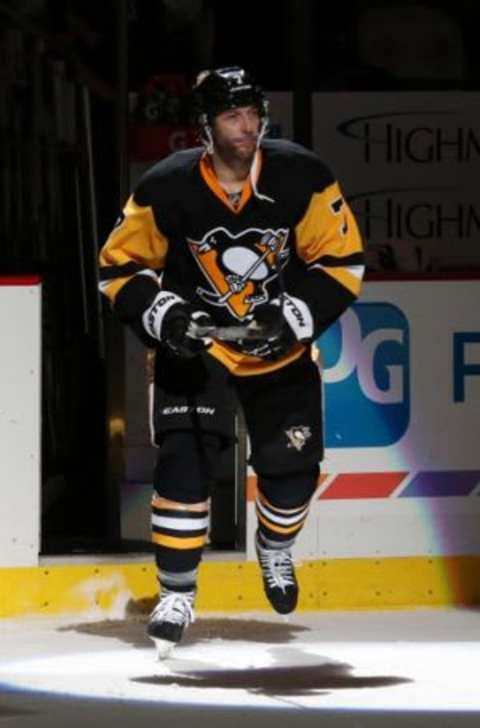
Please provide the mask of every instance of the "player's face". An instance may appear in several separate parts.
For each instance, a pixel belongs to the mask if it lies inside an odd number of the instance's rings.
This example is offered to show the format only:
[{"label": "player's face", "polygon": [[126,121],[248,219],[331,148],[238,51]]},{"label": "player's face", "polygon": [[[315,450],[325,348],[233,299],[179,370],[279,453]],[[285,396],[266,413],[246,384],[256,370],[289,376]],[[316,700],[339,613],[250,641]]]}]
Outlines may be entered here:
[{"label": "player's face", "polygon": [[260,120],[257,108],[253,106],[247,106],[228,110],[216,116],[213,125],[213,133],[215,149],[226,161],[232,160],[245,161],[251,160],[255,152],[260,125]]}]

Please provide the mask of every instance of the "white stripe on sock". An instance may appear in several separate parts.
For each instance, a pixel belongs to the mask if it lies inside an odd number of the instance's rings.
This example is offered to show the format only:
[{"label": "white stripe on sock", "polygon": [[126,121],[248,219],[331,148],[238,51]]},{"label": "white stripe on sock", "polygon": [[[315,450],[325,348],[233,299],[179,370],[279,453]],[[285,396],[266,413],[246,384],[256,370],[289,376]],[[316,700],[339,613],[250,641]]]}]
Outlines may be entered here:
[{"label": "white stripe on sock", "polygon": [[152,525],[162,528],[165,528],[177,531],[201,531],[209,527],[209,518],[187,519],[177,519],[164,516],[160,516],[153,514],[152,517]]},{"label": "white stripe on sock", "polygon": [[288,526],[300,523],[306,518],[309,506],[307,505],[300,513],[293,516],[286,517],[282,516],[278,516],[262,504],[258,498],[256,504],[257,509],[270,521],[275,524]]}]

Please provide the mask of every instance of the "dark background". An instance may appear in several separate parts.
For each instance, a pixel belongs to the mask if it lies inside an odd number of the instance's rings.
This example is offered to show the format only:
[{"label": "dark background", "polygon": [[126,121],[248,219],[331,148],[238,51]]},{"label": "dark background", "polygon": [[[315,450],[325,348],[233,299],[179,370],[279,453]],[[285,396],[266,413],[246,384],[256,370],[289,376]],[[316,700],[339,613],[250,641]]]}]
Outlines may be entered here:
[{"label": "dark background", "polygon": [[[0,157],[1,163],[0,274],[41,272],[43,280],[42,546],[44,553],[125,549],[119,530],[118,483],[122,476],[123,334],[97,293],[96,257],[129,192],[129,129],[133,126],[188,124],[188,107],[176,93],[160,113],[159,94],[165,82],[187,89],[200,69],[239,64],[250,70],[267,90],[288,90],[294,92],[294,137],[308,146],[311,139],[310,91],[479,89],[480,57],[478,49],[479,3],[471,1],[401,2],[359,0],[334,4],[310,0],[243,0],[239,3],[210,0],[0,0]],[[150,99],[158,94],[153,118]]]}]

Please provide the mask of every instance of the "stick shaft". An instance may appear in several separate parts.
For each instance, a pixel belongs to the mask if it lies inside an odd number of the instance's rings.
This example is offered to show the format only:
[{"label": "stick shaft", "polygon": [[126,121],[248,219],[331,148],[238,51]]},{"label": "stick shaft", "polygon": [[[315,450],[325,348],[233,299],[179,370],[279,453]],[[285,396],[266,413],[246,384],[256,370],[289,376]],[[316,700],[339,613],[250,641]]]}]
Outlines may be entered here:
[{"label": "stick shaft", "polygon": [[265,333],[262,327],[253,324],[232,326],[202,326],[192,323],[189,328],[188,335],[194,338],[210,338],[227,341],[252,340],[260,340],[265,338]]}]

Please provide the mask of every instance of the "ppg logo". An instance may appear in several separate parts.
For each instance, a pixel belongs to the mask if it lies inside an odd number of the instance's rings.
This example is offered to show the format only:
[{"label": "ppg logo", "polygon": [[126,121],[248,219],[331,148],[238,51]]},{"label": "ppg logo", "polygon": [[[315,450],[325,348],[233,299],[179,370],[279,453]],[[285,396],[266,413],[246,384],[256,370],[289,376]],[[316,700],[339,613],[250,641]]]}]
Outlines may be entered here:
[{"label": "ppg logo", "polygon": [[409,376],[409,332],[408,323],[403,313],[394,305],[387,303],[363,303],[355,305],[346,312],[337,323],[328,329],[317,342],[322,354],[326,425],[326,446],[332,448],[388,446],[398,441],[407,429],[410,415]]}]

